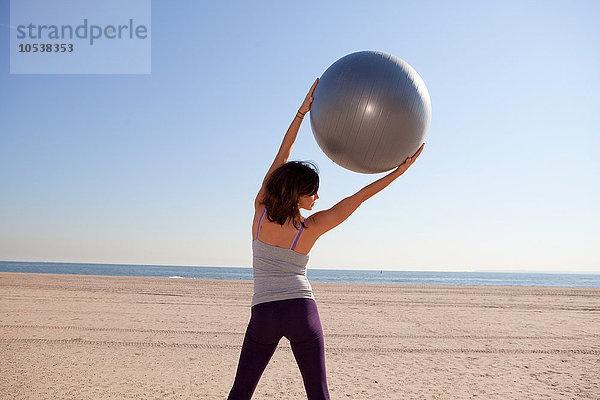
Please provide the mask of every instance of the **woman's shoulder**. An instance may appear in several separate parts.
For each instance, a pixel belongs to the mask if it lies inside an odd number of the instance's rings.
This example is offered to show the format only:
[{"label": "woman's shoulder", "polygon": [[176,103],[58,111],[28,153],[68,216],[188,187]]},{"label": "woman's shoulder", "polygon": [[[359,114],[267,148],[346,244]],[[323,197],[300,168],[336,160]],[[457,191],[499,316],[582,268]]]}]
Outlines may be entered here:
[{"label": "woman's shoulder", "polygon": [[324,211],[319,211],[315,213],[306,218],[304,222],[305,228],[307,228],[310,232],[318,237],[327,231],[326,227],[327,225],[327,213],[326,215],[327,210],[322,210]]},{"label": "woman's shoulder", "polygon": [[315,227],[317,223],[317,221],[315,217],[315,214],[310,215],[312,216],[307,217],[303,220],[305,228]]},{"label": "woman's shoulder", "polygon": [[264,211],[266,210],[266,207],[264,203],[260,202],[255,202],[254,207],[255,216],[258,212],[258,216],[259,215]]},{"label": "woman's shoulder", "polygon": [[265,196],[264,192],[264,188],[261,188],[254,201],[254,205],[255,209],[262,207],[264,207]]}]

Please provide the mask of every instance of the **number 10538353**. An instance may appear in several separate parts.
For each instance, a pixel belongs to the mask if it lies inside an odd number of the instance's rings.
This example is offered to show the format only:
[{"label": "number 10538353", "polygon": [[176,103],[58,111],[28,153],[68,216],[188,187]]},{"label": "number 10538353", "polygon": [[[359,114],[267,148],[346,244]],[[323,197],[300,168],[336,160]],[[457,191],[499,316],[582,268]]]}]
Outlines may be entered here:
[{"label": "number 10538353", "polygon": [[74,51],[74,47],[72,43],[52,44],[28,44],[19,44],[18,48],[18,52],[23,53],[70,53]]}]

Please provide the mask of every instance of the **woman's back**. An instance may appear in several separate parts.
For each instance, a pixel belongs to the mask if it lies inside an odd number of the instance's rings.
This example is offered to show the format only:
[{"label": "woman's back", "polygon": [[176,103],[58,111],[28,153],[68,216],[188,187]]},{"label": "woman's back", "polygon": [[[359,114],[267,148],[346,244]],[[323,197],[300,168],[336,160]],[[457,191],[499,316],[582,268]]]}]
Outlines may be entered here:
[{"label": "woman's back", "polygon": [[[311,286],[306,276],[306,268],[309,258],[308,254],[297,253],[294,249],[303,230],[303,226],[298,230],[289,248],[268,243],[259,239],[266,221],[266,209],[263,209],[257,225],[256,234],[252,242],[253,258],[254,293],[252,301],[252,306],[262,303],[299,298],[314,299]],[[274,237],[280,244],[288,241],[279,237]],[[290,233],[273,231],[269,234]]]},{"label": "woman's back", "polygon": [[[253,221],[252,232],[253,241],[257,239],[264,243],[281,248],[288,249],[293,249],[294,252],[305,255],[309,254],[310,251],[317,239],[312,233],[310,229],[311,221],[310,217],[303,220],[304,225],[299,228],[294,227],[293,222],[288,222],[283,225],[268,220],[265,210],[264,205],[256,208]],[[264,211],[264,216],[261,221],[261,217]],[[260,224],[260,232],[259,229],[259,222]]]}]

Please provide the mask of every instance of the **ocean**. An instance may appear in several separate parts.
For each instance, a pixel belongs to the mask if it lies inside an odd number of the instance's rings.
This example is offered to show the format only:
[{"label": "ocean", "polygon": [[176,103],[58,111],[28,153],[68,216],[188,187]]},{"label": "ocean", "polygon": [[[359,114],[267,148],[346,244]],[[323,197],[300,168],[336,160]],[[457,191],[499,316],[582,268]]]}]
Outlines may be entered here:
[{"label": "ocean", "polygon": [[[387,284],[434,285],[514,286],[547,286],[570,287],[600,287],[600,274],[537,273],[515,272],[455,272],[409,271],[351,270],[318,269],[307,268],[307,276],[311,282],[368,283]],[[0,272],[96,275],[118,276],[161,277],[177,279],[213,279],[236,280],[252,280],[252,269],[240,267],[167,266],[147,265],[66,263],[42,262],[22,262],[0,261]]]}]

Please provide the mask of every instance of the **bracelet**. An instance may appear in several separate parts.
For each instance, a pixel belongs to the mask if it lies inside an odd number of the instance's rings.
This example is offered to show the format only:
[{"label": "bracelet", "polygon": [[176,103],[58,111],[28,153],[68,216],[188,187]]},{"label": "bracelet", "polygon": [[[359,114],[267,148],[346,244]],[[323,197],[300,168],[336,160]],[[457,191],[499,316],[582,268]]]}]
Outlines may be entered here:
[{"label": "bracelet", "polygon": [[303,114],[299,112],[297,112],[296,117],[302,119],[303,119],[305,114]]}]

